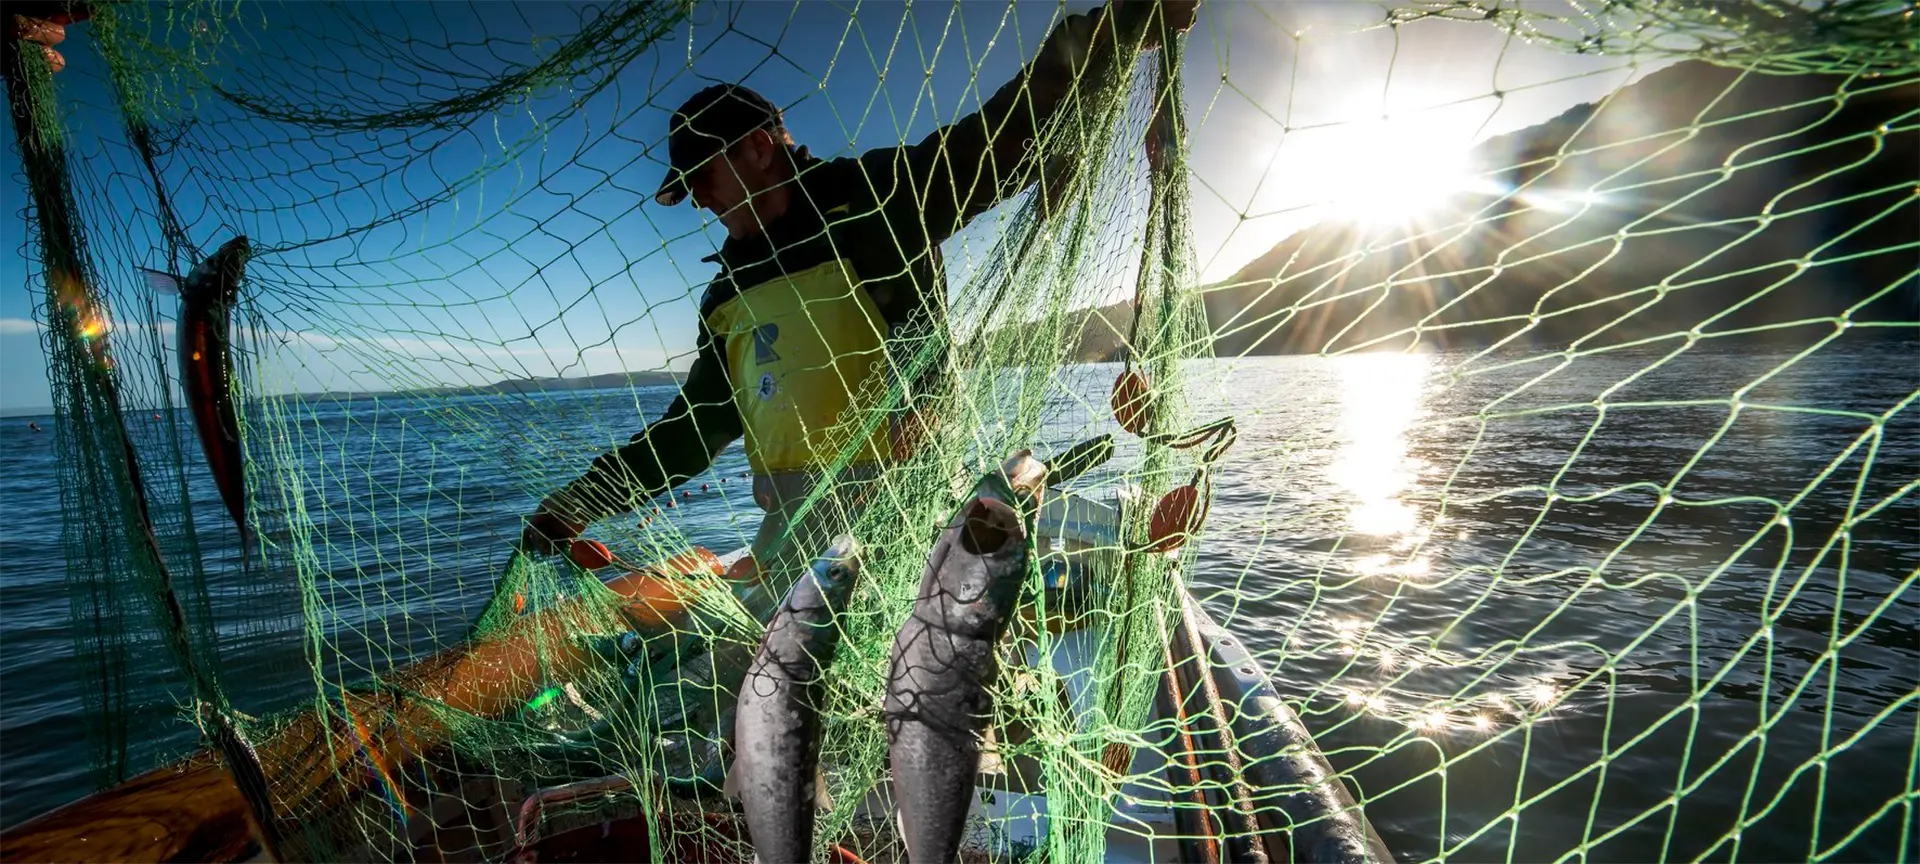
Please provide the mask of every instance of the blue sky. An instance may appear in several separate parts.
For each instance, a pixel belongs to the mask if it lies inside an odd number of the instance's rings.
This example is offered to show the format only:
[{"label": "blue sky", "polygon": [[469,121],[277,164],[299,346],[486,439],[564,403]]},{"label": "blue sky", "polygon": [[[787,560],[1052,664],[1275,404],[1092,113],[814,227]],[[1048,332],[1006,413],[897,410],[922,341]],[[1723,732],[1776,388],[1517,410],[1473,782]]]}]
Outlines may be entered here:
[{"label": "blue sky", "polygon": [[[161,169],[190,239],[205,251],[242,232],[261,250],[251,266],[242,337],[259,356],[253,384],[262,390],[379,389],[684,366],[692,343],[694,306],[722,232],[689,206],[662,208],[648,200],[664,168],[655,155],[671,108],[713,81],[744,81],[784,107],[795,138],[827,157],[915,140],[975,107],[1030,56],[1064,8],[1050,3],[864,4],[761,3],[700,9],[652,51],[634,58],[597,94],[582,79],[488,113],[459,128],[324,132],[247,118],[212,98],[162,115],[194,117]],[[1188,41],[1187,89],[1197,258],[1203,279],[1220,279],[1288,234],[1358,199],[1394,205],[1437,178],[1473,141],[1538,122],[1646,72],[1615,58],[1571,57],[1511,42],[1488,27],[1437,21],[1385,30],[1374,6],[1208,4]],[[243,27],[205,69],[227,88],[297,106],[362,114],[489,81],[490,71],[552,51],[579,23],[582,7],[414,4],[340,9],[300,5],[242,7],[272,25]],[[71,66],[56,79],[81,161],[77,181],[101,288],[111,297],[121,353],[156,351],[167,333],[128,325],[149,302],[170,318],[173,300],[153,298],[134,277],[135,266],[170,269],[147,183],[124,141],[96,47],[81,24],[64,47]],[[19,411],[50,403],[34,317],[38,293],[17,207],[7,207],[0,276],[0,410]],[[958,269],[983,245],[969,236],[948,249]],[[16,166],[0,186],[8,203],[25,196]]]}]

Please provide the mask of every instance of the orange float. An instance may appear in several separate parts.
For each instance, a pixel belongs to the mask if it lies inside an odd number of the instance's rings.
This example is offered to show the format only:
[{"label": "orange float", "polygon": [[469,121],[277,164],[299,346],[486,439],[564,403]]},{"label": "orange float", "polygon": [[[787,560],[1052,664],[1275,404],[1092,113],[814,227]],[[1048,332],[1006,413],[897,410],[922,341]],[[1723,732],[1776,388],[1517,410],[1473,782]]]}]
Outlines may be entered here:
[{"label": "orange float", "polygon": [[1179,548],[1203,525],[1209,509],[1207,499],[1197,484],[1188,484],[1169,491],[1156,505],[1150,520],[1148,541],[1141,551],[1152,552],[1168,552]]},{"label": "orange float", "polygon": [[1116,419],[1123,429],[1138,437],[1146,437],[1148,421],[1152,413],[1153,401],[1151,389],[1145,377],[1129,366],[1115,381],[1111,398],[1111,405]]},{"label": "orange float", "polygon": [[569,556],[574,563],[587,570],[597,570],[608,566],[613,563],[614,557],[605,545],[597,541],[588,539],[578,539],[573,542],[569,551]]},{"label": "orange float", "polygon": [[747,554],[734,562],[726,571],[725,578],[732,582],[743,582],[758,578],[759,568],[757,561],[751,554]]}]

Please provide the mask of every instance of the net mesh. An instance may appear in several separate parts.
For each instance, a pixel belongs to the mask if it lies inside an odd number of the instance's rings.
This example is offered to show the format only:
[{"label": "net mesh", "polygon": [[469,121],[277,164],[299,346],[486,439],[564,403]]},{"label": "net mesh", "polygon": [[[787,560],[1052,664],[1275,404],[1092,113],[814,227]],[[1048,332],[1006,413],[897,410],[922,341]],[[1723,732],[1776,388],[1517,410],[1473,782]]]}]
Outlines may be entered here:
[{"label": "net mesh", "polygon": [[[889,806],[885,692],[891,642],[912,608],[930,547],[975,478],[1021,447],[1046,455],[1111,432],[1118,455],[1066,488],[1106,533],[1047,532],[1001,658],[968,858],[1062,861],[1179,853],[1181,837],[1303,829],[1277,797],[1321,782],[1278,755],[1202,746],[1189,773],[1168,764],[1193,719],[1164,709],[1188,593],[1239,640],[1396,858],[1912,858],[1920,757],[1914,338],[1920,253],[1920,98],[1913,9],[1899,3],[1207,5],[1192,33],[1163,43],[1153,13],[1067,20],[1078,6],[126,4],[95,8],[57,76],[30,50],[9,66],[31,273],[54,404],[74,653],[97,787],[185,757],[200,770],[256,759],[268,839],[284,859],[507,858],[539,847],[630,861],[752,858],[725,781],[737,684],[779,597],[833,534],[848,530],[870,549],[825,685],[819,853],[905,860]],[[667,115],[702,86],[738,81],[768,94],[797,140],[829,159],[905,148],[926,158],[852,162],[850,206],[820,219],[834,254],[779,249],[774,282],[839,258],[860,272],[801,300],[783,342],[756,338],[769,310],[726,333],[708,287],[719,224],[650,202],[665,170]],[[181,301],[157,293],[136,267],[181,273],[240,233],[253,245],[228,331],[247,492],[247,534],[227,519],[180,381]],[[896,325],[883,347],[816,357],[849,384],[790,397],[849,407],[810,429],[807,473],[755,481],[738,425],[790,382],[742,375],[801,328],[836,333],[849,304]],[[595,574],[569,558],[514,551],[527,513],[623,445],[686,477],[669,491],[624,484],[586,531],[619,560]],[[1169,553],[1156,502],[1189,486],[1210,503],[1203,529]],[[672,416],[705,362],[730,370],[725,390],[655,440],[629,436]],[[1025,98],[984,125],[1005,81]],[[194,807],[247,811],[245,796],[221,793]],[[903,291],[928,297],[923,311],[881,309]],[[702,324],[726,341],[703,358]]]}]

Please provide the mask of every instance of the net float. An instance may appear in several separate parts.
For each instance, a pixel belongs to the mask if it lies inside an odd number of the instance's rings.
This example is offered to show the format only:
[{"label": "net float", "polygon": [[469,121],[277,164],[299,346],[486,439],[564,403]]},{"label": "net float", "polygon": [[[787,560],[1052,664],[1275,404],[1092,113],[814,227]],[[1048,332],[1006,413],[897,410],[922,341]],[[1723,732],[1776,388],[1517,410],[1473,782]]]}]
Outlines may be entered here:
[{"label": "net float", "polygon": [[579,539],[574,541],[569,550],[569,557],[574,563],[587,570],[597,570],[611,565],[615,559],[610,550],[603,544],[597,541],[588,539]]},{"label": "net float", "polygon": [[1128,432],[1139,437],[1146,437],[1148,421],[1153,411],[1153,397],[1149,384],[1144,376],[1136,370],[1128,367],[1115,381],[1111,398],[1111,404],[1116,421]]},{"label": "net float", "polygon": [[1165,494],[1156,505],[1150,520],[1148,541],[1141,549],[1147,552],[1167,552],[1180,548],[1203,525],[1208,512],[1208,501],[1196,484],[1188,484],[1174,489]]}]

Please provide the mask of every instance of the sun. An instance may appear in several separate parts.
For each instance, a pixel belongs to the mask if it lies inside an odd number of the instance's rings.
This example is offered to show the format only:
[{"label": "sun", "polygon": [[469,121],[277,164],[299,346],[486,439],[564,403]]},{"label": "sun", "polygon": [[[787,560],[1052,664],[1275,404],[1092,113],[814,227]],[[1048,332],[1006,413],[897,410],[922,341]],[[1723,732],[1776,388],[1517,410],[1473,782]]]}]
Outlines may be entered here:
[{"label": "sun", "polygon": [[1493,191],[1496,185],[1477,173],[1469,157],[1484,117],[1470,105],[1445,104],[1391,111],[1375,96],[1381,112],[1368,117],[1347,113],[1347,119],[1292,130],[1268,148],[1252,148],[1250,155],[1274,176],[1262,189],[1271,191],[1277,209],[1295,208],[1323,219],[1373,225],[1407,224],[1429,215],[1460,193]]},{"label": "sun", "polygon": [[1209,280],[1233,273],[1211,269],[1256,257],[1284,237],[1326,222],[1374,228],[1427,222],[1460,192],[1501,195],[1499,184],[1481,175],[1469,156],[1487,122],[1487,106],[1442,88],[1397,87],[1392,99],[1355,90],[1325,94],[1320,101],[1337,107],[1289,116],[1277,133],[1262,121],[1236,130],[1236,153],[1221,161],[1195,163],[1196,178],[1215,191],[1239,218],[1226,232],[1208,267]]},{"label": "sun", "polygon": [[1328,214],[1336,219],[1376,226],[1408,223],[1434,211],[1457,194],[1474,189],[1479,184],[1468,163],[1466,149],[1444,145],[1430,125],[1412,120],[1382,120],[1351,125],[1341,131],[1344,146],[1324,154],[1319,166],[1333,185],[1327,203]]}]

